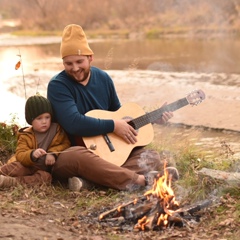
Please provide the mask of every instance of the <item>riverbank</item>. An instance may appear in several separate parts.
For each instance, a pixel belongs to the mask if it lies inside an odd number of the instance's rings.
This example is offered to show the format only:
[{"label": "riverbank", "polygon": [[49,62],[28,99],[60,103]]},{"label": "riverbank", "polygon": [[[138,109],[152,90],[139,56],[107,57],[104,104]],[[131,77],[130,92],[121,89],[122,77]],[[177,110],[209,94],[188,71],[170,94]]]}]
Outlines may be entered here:
[{"label": "riverbank", "polygon": [[174,118],[170,119],[172,123],[182,123],[187,125],[200,126],[217,129],[227,129],[235,131],[240,131],[240,98],[239,94],[240,88],[240,75],[231,74],[223,74],[212,73],[208,74],[204,73],[186,73],[164,72],[161,73],[152,71],[132,71],[127,72],[119,71],[118,72],[114,71],[109,73],[115,80],[117,89],[120,95],[122,102],[134,101],[146,108],[147,111],[154,109],[160,106],[165,102],[170,103],[187,96],[192,90],[201,89],[205,94],[205,100],[197,106],[187,106],[178,110],[174,114]]},{"label": "riverbank", "polygon": [[[145,71],[135,70],[126,70],[124,71],[110,70],[107,71],[114,81],[122,104],[129,102],[134,102],[138,104],[148,112],[158,108],[165,102],[171,103],[187,96],[192,90],[201,89],[205,94],[205,100],[197,106],[187,106],[177,110],[171,120],[174,123],[196,126],[202,126],[215,129],[223,129],[235,131],[240,131],[240,76],[236,74],[212,73],[194,73],[186,72],[182,73],[172,72]],[[11,99],[5,108],[18,116],[21,123],[25,121],[23,116],[24,102],[24,89],[21,77],[16,76],[4,83],[6,89],[1,97],[1,103],[7,99]],[[38,71],[37,76],[41,81],[38,90],[42,95],[46,95],[48,80],[56,73],[51,71]],[[29,73],[24,77],[29,80],[26,82],[27,95],[35,94],[36,90],[36,77],[33,73]],[[2,122],[4,120],[1,113]]]}]

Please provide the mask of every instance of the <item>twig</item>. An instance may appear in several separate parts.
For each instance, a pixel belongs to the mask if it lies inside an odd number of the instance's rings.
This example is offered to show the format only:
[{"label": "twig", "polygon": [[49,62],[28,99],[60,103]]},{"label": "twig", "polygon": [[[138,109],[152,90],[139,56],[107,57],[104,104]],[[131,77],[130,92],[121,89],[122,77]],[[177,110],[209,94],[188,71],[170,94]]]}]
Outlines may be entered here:
[{"label": "twig", "polygon": [[36,94],[38,94],[38,90],[40,79],[39,77],[37,84]]},{"label": "twig", "polygon": [[69,150],[59,151],[46,153],[45,155],[55,154],[59,154],[62,153],[60,154],[64,153],[76,151],[76,149],[71,149]]},{"label": "twig", "polygon": [[20,59],[21,66],[22,72],[22,76],[24,88],[25,94],[25,99],[27,99],[26,90],[25,78],[23,68],[22,60],[20,50],[19,48],[19,54],[18,55]]},{"label": "twig", "polygon": [[[125,208],[129,206],[130,205],[135,205],[140,202],[147,199],[146,198],[145,196],[140,197],[142,198],[137,198],[131,201],[124,204],[119,205],[119,206],[105,212],[99,215],[99,219],[100,221],[103,220],[110,215],[119,214],[125,210]],[[117,218],[119,217],[118,215]]]}]

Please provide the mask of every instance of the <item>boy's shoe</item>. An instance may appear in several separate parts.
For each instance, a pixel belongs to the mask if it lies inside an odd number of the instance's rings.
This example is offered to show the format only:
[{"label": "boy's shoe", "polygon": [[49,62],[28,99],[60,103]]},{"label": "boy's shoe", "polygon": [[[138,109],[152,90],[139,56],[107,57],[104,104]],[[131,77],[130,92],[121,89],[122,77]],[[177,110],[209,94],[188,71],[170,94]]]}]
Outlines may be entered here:
[{"label": "boy's shoe", "polygon": [[16,178],[8,176],[0,175],[0,189],[3,189],[12,187],[17,185],[17,181]]},{"label": "boy's shoe", "polygon": [[[149,171],[145,177],[146,186],[152,186],[154,182],[154,179],[158,179],[157,178],[162,176],[164,175],[164,171],[159,172],[157,171],[150,171],[150,173]],[[174,167],[168,167],[165,169],[168,173],[168,178],[172,180],[173,181],[177,181],[179,179],[179,175],[178,170]]]},{"label": "boy's shoe", "polygon": [[80,191],[82,189],[87,189],[89,190],[93,188],[95,186],[90,182],[81,178],[75,177],[73,177],[68,179],[68,186],[71,191]]}]

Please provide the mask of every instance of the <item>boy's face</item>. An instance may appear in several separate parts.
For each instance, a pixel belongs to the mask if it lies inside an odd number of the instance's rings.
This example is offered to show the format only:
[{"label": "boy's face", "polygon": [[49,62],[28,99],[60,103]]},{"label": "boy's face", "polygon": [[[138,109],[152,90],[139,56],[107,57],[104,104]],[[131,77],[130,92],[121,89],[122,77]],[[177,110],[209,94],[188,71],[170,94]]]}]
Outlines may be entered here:
[{"label": "boy's face", "polygon": [[49,128],[51,124],[51,117],[50,113],[44,113],[35,118],[32,122],[32,126],[35,131],[42,133],[46,132]]}]

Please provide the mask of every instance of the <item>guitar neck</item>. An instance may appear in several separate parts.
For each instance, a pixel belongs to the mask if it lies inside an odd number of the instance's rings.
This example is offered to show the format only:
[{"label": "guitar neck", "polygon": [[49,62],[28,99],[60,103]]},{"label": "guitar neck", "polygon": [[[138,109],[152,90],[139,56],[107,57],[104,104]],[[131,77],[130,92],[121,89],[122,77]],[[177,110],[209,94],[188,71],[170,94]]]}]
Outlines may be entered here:
[{"label": "guitar neck", "polygon": [[150,123],[152,123],[154,122],[162,116],[163,112],[172,112],[189,104],[187,98],[182,98],[172,103],[162,107],[158,109],[151,112],[147,113],[128,122],[134,129],[138,129]]}]

